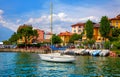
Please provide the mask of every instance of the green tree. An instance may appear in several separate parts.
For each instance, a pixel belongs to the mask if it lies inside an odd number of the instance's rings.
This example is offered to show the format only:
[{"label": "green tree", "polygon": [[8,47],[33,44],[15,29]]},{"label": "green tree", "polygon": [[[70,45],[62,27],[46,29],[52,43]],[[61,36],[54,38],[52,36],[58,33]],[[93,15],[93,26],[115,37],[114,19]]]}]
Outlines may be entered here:
[{"label": "green tree", "polygon": [[9,39],[9,40],[13,45],[13,43],[17,43],[17,41],[19,38],[17,33],[15,31],[13,34]]},{"label": "green tree", "polygon": [[78,34],[76,34],[76,33],[72,35],[69,41],[69,43],[74,43],[74,41],[81,39],[82,39],[82,35]]},{"label": "green tree", "polygon": [[110,23],[107,17],[108,16],[103,16],[100,21],[100,30],[99,28],[101,36],[106,39],[109,35],[110,31]]},{"label": "green tree", "polygon": [[21,38],[24,37],[25,41],[25,45],[26,47],[26,43],[27,45],[28,43],[31,39],[32,38],[36,36],[38,36],[37,31],[35,29],[34,31],[32,25],[29,25],[25,24],[21,26],[20,25],[17,31],[17,33],[19,36],[17,37]]},{"label": "green tree", "polygon": [[6,40],[4,40],[3,43],[5,45],[11,45],[10,41]]},{"label": "green tree", "polygon": [[104,44],[104,48],[106,49],[110,49],[111,43],[110,41],[106,41]]},{"label": "green tree", "polygon": [[91,40],[86,41],[88,42],[88,46],[91,48],[93,47],[91,46],[95,44],[95,40],[91,39]]},{"label": "green tree", "polygon": [[52,36],[52,44],[58,44],[62,42],[61,38],[55,34]]},{"label": "green tree", "polygon": [[93,25],[92,21],[88,20],[86,23],[85,28],[87,38],[92,39],[93,35]]},{"label": "green tree", "polygon": [[120,29],[118,28],[113,28],[112,31],[112,36],[114,37],[118,37],[120,34]]}]

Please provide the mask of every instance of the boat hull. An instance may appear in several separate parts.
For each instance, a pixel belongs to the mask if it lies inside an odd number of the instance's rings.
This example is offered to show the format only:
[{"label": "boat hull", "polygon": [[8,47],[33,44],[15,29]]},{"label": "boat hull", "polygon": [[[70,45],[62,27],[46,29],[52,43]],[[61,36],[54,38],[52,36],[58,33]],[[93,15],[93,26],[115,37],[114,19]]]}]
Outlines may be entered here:
[{"label": "boat hull", "polygon": [[53,62],[64,62],[62,63],[70,62],[74,62],[75,61],[75,57],[73,56],[66,55],[54,54],[39,54],[39,55],[41,59],[41,60]]}]

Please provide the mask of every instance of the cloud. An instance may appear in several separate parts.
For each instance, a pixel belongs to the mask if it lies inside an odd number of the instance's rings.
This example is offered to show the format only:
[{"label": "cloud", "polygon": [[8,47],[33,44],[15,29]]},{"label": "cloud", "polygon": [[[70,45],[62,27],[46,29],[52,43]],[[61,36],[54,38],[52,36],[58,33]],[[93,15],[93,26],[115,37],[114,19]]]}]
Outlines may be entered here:
[{"label": "cloud", "polygon": [[[54,12],[53,17],[53,32],[56,33],[60,33],[60,31],[71,31],[71,25],[79,22],[85,22],[89,19],[94,21],[98,21],[98,18],[94,16],[92,16],[81,18],[70,17],[66,14],[62,12],[58,13],[55,14]],[[43,16],[36,18],[29,18],[26,22],[27,24],[31,24],[36,28],[38,28],[46,31],[47,32],[51,31],[50,30],[50,15],[43,15]]]},{"label": "cloud", "polygon": [[[113,0],[111,0],[106,4],[100,5],[102,4],[94,5],[96,4],[92,5],[87,4],[78,5],[74,5],[74,6],[70,4],[64,4],[64,1],[58,2],[56,1],[55,5],[54,3],[53,12],[53,32],[55,33],[59,33],[63,31],[71,31],[71,25],[74,24],[78,23],[79,22],[85,22],[89,19],[93,21],[94,22],[99,22],[100,18],[105,15],[106,15],[111,18],[111,17],[115,17],[116,15],[120,13],[120,2],[119,2],[120,0],[114,0],[114,3]],[[3,10],[0,10],[0,24],[1,24],[6,27],[14,31],[16,31],[19,25],[24,24],[32,24],[34,28],[38,28],[47,31],[45,32],[49,32],[50,30],[50,14],[48,14],[49,9],[48,8],[46,9],[46,3],[45,6],[44,4],[45,8],[45,9],[41,10],[42,9],[38,10],[35,10],[31,12],[27,12],[27,13],[20,15],[24,17],[20,18],[16,18],[16,20],[14,21],[7,21],[12,19],[10,18],[7,20],[2,17],[2,16],[4,12]],[[115,6],[117,7],[114,7]],[[39,14],[41,15],[38,15]]]},{"label": "cloud", "polygon": [[4,12],[4,11],[0,9],[0,14],[1,16]]},{"label": "cloud", "polygon": [[[55,4],[54,5],[54,9],[52,9],[56,12],[62,12],[66,13],[69,17],[72,17],[79,18],[77,17],[82,18],[92,16],[94,16],[100,19],[101,17],[105,15],[111,18],[112,17],[114,17],[120,13],[120,9],[119,11],[120,7],[120,0],[105,0],[107,1],[102,0],[97,2],[99,4],[95,4],[94,2],[91,1],[92,3],[87,4],[87,3],[85,3],[86,2],[87,2],[87,1],[87,0],[85,0],[85,1],[84,3],[81,2],[79,1],[75,4],[77,5],[72,6],[74,5],[67,3],[66,4],[63,2],[62,1]],[[89,1],[89,0],[88,1],[88,3]]]},{"label": "cloud", "polygon": [[0,9],[0,21],[2,21],[2,20],[3,16],[2,18],[3,10]]},{"label": "cloud", "polygon": [[14,22],[8,22],[8,21],[4,19],[2,15],[3,15],[4,11],[0,9],[0,24],[5,27],[12,30],[12,31],[16,31],[18,27]]},{"label": "cloud", "polygon": [[16,23],[20,23],[21,21],[21,19],[17,19]]},{"label": "cloud", "polygon": [[[46,31],[47,32],[51,31],[50,30],[50,15],[44,15],[36,18],[32,18],[32,17],[27,20],[23,22],[21,20],[23,19],[17,19],[16,22],[12,22],[5,20],[2,18],[1,17],[0,24],[1,24],[5,27],[6,27],[12,30],[12,31],[16,31],[19,25],[24,24],[32,24],[34,28],[38,28]],[[53,14],[53,28],[54,26],[53,30],[54,28],[53,32],[58,33],[60,33],[60,31],[70,31],[71,27],[71,25],[76,23],[79,22],[84,22],[88,20],[89,19],[93,20],[97,20],[97,17],[92,16],[81,18],[70,17],[66,14],[64,12],[60,12],[60,13]]]}]

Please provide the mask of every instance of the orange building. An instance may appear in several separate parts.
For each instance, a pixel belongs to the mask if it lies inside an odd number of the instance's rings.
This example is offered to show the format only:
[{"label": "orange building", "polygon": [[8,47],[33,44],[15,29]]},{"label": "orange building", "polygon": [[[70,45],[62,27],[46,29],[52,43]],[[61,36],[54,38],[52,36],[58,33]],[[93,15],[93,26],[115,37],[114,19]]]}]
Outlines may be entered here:
[{"label": "orange building", "polygon": [[61,45],[67,45],[69,41],[71,36],[72,36],[72,33],[67,31],[66,32],[62,32],[59,34],[57,35],[62,39],[63,43],[62,41]]},{"label": "orange building", "polygon": [[111,23],[111,25],[113,25],[115,27],[120,28],[120,14],[118,15],[114,18],[109,19]]},{"label": "orange building", "polygon": [[80,33],[82,33],[84,29],[85,23],[79,23],[75,24],[71,26],[72,28],[72,33],[82,34]]},{"label": "orange building", "polygon": [[36,29],[38,34],[37,41],[38,42],[43,42],[44,40],[44,31],[39,29]]}]

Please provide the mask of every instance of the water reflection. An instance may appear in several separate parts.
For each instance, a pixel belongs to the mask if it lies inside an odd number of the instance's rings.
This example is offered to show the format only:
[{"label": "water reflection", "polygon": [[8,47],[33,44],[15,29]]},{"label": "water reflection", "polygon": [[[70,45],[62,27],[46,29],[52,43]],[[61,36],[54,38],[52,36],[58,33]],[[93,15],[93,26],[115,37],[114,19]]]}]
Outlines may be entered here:
[{"label": "water reflection", "polygon": [[104,57],[99,57],[85,56],[84,57],[82,56],[81,56],[76,59],[80,62],[76,62],[76,69],[75,74],[78,74],[84,76],[117,76],[115,75],[120,76],[120,70],[119,72],[120,68],[120,62],[119,58]]},{"label": "water reflection", "polygon": [[36,76],[36,73],[35,73],[37,69],[38,65],[39,67],[40,60],[37,59],[39,59],[38,56],[34,55],[36,54],[26,53],[18,53],[16,56],[16,61],[15,59],[16,63],[15,66],[16,64],[16,68],[14,69],[15,75],[20,76],[25,76],[23,75],[28,76],[34,76],[32,77]]},{"label": "water reflection", "polygon": [[66,77],[67,76],[74,71],[74,64],[62,63],[58,63],[44,62],[44,61],[39,65],[43,67],[39,67],[38,72],[39,70],[39,76],[51,76],[54,77],[52,76],[59,77],[63,76]]},{"label": "water reflection", "polygon": [[39,56],[37,55],[39,54],[27,53],[14,53],[6,52],[8,53],[2,52],[0,54],[0,77],[84,77],[82,76],[88,77],[92,77],[96,76],[96,77],[100,76],[105,77],[103,76],[109,77],[120,76],[120,58],[102,57],[82,56],[78,56],[76,62],[72,64],[70,63],[53,63],[49,62],[41,61]]}]

